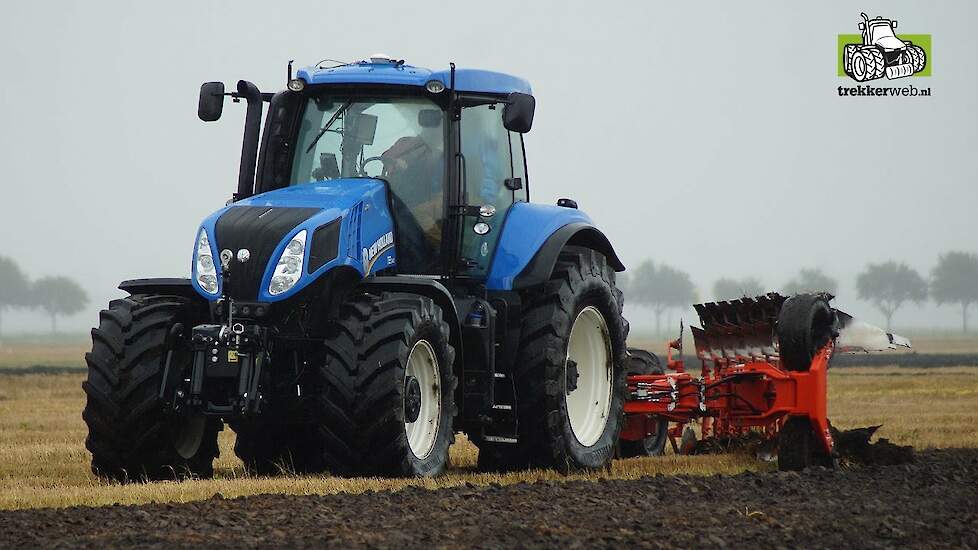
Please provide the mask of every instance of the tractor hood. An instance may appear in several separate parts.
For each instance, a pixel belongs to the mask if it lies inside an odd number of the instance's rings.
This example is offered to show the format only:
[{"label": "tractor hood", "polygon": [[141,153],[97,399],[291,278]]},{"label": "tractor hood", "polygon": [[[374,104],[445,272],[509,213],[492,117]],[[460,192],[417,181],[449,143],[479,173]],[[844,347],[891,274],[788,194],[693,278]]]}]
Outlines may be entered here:
[{"label": "tractor hood", "polygon": [[904,48],[907,45],[901,40],[893,36],[884,36],[875,40],[875,45],[876,45],[886,50],[895,50]]},{"label": "tractor hood", "polygon": [[[215,300],[224,295],[237,300],[271,302],[284,300],[306,287],[332,268],[343,266],[352,267],[364,276],[376,270],[394,265],[393,224],[388,207],[386,186],[383,181],[365,178],[350,178],[308,183],[271,191],[242,200],[219,210],[204,220],[197,234],[192,265],[194,288],[207,299]],[[207,292],[205,272],[209,262],[200,263],[198,256],[205,254],[209,247],[218,284],[215,292]],[[294,241],[289,253],[285,258],[286,247]],[[206,235],[205,243],[201,245],[201,235]]]}]

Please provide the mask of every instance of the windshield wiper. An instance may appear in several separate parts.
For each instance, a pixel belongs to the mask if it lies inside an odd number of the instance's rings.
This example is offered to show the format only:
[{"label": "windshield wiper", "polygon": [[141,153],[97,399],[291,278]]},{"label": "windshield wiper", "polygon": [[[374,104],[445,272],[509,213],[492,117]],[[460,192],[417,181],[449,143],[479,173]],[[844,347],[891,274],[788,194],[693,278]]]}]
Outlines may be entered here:
[{"label": "windshield wiper", "polygon": [[315,146],[321,138],[330,128],[333,123],[350,107],[354,100],[351,99],[344,103],[332,116],[320,131],[310,145],[306,149],[305,153],[309,153]]}]

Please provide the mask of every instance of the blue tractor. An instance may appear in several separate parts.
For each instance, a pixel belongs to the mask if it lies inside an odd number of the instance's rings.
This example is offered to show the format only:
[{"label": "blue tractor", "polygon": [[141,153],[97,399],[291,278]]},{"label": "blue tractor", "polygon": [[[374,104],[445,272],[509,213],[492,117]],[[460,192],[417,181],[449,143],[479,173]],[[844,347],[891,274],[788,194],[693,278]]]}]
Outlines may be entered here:
[{"label": "blue tractor", "polygon": [[218,434],[227,425],[236,432],[235,452],[255,473],[328,472],[337,475],[430,476],[444,472],[455,434],[462,431],[479,449],[479,468],[490,471],[539,466],[567,471],[604,468],[612,459],[622,424],[627,332],[615,273],[624,269],[608,239],[570,199],[551,206],[530,203],[523,135],[531,129],[536,101],[526,80],[492,71],[455,68],[433,71],[380,55],[355,63],[290,71],[287,90],[266,94],[245,80],[228,93],[221,82],[203,84],[197,113],[204,122],[219,119],[226,96],[247,104],[238,186],[229,203],[202,221],[195,238],[189,279],[132,279],[119,285],[130,296],[110,302],[92,333],[84,413],[94,473],[122,481],[212,475]]}]

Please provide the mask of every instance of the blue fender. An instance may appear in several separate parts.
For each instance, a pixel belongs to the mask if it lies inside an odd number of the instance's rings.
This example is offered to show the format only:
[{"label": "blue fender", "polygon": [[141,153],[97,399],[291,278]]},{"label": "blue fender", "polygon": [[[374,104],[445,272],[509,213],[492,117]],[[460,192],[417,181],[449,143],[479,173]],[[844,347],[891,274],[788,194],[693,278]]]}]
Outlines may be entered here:
[{"label": "blue fender", "polygon": [[590,217],[582,211],[572,208],[520,202],[513,205],[507,214],[486,283],[489,290],[510,290],[530,287],[544,282],[549,278],[561,250],[568,245],[577,245],[594,249],[606,256],[609,264],[618,272],[625,269],[606,236],[595,227]]},{"label": "blue fender", "polygon": [[[386,185],[382,180],[360,178],[320,181],[274,190],[239,201],[214,213],[204,220],[200,228],[207,232],[212,249],[213,258],[218,259],[222,244],[217,242],[215,228],[218,219],[229,210],[241,206],[315,208],[320,209],[287,233],[276,247],[266,263],[256,299],[265,302],[275,302],[287,299],[305,288],[325,273],[339,266],[349,266],[364,277],[395,265],[394,226],[388,203]],[[307,230],[307,239],[311,239],[316,229],[339,219],[338,255],[309,274],[304,268],[300,280],[288,291],[274,296],[268,293],[268,287],[277,262],[289,241],[302,230]],[[199,294],[209,300],[215,300],[224,292],[220,285],[216,294],[207,293],[197,283],[196,262],[192,260],[192,285]],[[304,266],[309,266],[311,246],[306,245]],[[218,280],[221,281],[221,266],[217,261]],[[194,251],[196,247],[198,231],[195,235]]]}]

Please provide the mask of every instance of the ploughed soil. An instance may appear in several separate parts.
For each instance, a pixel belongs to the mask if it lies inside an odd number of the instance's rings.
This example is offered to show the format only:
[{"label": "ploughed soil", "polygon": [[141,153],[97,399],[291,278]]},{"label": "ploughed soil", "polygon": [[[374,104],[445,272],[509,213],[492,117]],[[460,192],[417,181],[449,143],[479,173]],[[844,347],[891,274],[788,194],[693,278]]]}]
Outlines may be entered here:
[{"label": "ploughed soil", "polygon": [[821,547],[935,547],[978,548],[978,449],[921,451],[911,463],[884,466],[858,464],[837,470],[817,468],[799,472],[748,473],[714,477],[657,476],[636,480],[552,482],[481,487],[470,486],[432,491],[411,488],[396,492],[310,496],[263,495],[226,500],[220,497],[195,503],[12,511],[0,512],[0,547],[105,547],[124,546],[161,547],[184,546],[235,548],[272,547],[474,547],[497,548],[528,547]]}]

